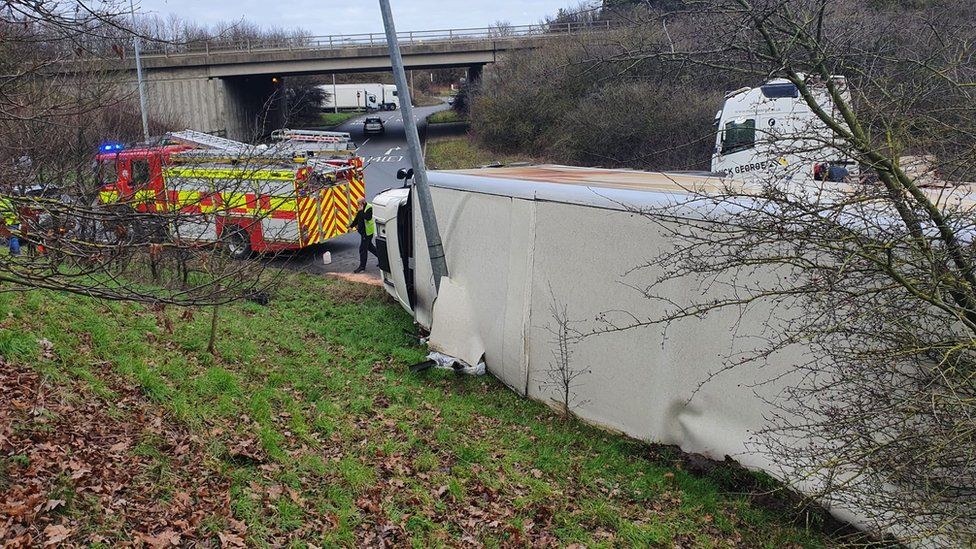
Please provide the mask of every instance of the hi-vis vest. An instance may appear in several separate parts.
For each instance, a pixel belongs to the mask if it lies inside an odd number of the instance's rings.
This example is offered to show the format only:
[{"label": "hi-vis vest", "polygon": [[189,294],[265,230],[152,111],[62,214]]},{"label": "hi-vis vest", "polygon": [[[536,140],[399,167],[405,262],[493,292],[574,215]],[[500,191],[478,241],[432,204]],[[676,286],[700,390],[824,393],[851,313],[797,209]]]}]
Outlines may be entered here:
[{"label": "hi-vis vest", "polygon": [[[373,236],[375,233],[375,221],[370,214],[370,218],[365,220],[366,236]],[[363,214],[365,216],[367,212],[372,213],[372,207],[370,203],[366,203]]]},{"label": "hi-vis vest", "polygon": [[16,211],[12,203],[8,199],[0,197],[0,220],[7,226],[17,225],[19,223]]}]

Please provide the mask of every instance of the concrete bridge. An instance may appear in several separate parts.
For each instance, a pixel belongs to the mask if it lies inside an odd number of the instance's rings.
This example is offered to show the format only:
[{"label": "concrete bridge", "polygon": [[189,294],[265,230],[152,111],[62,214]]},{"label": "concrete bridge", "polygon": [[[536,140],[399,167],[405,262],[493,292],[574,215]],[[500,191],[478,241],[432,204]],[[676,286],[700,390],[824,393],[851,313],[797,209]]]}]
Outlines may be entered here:
[{"label": "concrete bridge", "polygon": [[[151,44],[144,48],[142,59],[148,94],[149,115],[176,121],[194,129],[222,134],[235,139],[248,140],[285,124],[284,81],[288,76],[391,70],[385,34],[370,34],[288,38],[275,40],[205,41],[181,44]],[[484,65],[495,61],[507,51],[537,47],[547,41],[569,36],[607,30],[609,23],[590,24],[558,24],[400,32],[398,36],[405,65],[408,70],[459,67],[469,68],[469,78],[477,79]],[[135,61],[128,54],[122,68],[117,61],[111,69],[122,72],[122,77],[135,86]]]}]

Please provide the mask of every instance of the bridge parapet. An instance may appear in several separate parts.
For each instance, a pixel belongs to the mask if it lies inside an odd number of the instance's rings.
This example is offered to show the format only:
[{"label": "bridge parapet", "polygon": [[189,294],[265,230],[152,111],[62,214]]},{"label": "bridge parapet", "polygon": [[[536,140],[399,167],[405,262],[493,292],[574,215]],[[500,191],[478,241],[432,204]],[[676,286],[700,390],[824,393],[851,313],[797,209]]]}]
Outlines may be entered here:
[{"label": "bridge parapet", "polygon": [[[386,47],[385,33],[364,33],[358,34],[319,36],[304,36],[268,39],[253,39],[227,40],[219,38],[181,43],[149,43],[143,45],[142,54],[144,58],[210,55],[233,53],[256,53],[263,52],[336,50],[365,47]],[[440,44],[458,44],[468,42],[481,42],[554,37],[608,30],[613,26],[609,20],[585,23],[571,22],[530,25],[411,31],[398,32],[398,37],[401,47]]]}]

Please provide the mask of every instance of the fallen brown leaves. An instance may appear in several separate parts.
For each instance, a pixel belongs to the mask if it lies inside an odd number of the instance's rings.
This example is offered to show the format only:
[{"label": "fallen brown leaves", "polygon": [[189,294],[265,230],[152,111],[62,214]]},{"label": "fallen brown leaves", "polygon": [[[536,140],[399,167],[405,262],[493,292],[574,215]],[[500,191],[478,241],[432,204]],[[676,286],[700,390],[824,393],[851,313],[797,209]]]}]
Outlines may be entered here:
[{"label": "fallen brown leaves", "polygon": [[[142,397],[134,387],[114,378],[109,380],[116,398],[110,403],[98,398],[80,382],[49,382],[27,367],[0,360],[0,453],[4,466],[0,471],[0,543],[7,547],[32,547],[101,542],[117,546],[169,547],[191,544],[233,547],[243,546],[244,525],[230,519],[228,483],[205,465],[199,442]],[[226,527],[229,531],[214,539],[205,533],[204,522],[210,527]]]}]

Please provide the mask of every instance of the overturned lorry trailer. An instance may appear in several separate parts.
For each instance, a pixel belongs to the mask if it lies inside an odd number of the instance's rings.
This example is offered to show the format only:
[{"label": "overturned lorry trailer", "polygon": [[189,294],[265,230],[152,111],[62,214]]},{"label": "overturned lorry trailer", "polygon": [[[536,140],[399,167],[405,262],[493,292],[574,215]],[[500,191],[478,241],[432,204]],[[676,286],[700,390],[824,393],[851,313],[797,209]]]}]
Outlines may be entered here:
[{"label": "overturned lorry trailer", "polygon": [[[561,399],[545,382],[554,365],[553,306],[566,306],[569,317],[581,331],[594,326],[594,319],[607,313],[646,319],[663,317],[667,304],[642,298],[637,288],[648,285],[655,271],[633,269],[674,247],[665,226],[653,223],[631,209],[657,207],[671,203],[682,188],[720,186],[723,180],[706,174],[667,174],[557,166],[533,166],[429,173],[431,191],[450,273],[436,295],[419,210],[409,188],[394,189],[376,196],[374,203],[381,267],[386,288],[431,334],[430,347],[474,365],[483,359],[490,372],[519,394],[554,405]],[[737,311],[719,310],[700,319],[689,319],[670,325],[665,336],[662,326],[616,332],[583,339],[573,346],[573,367],[591,371],[574,380],[577,404],[573,411],[585,420],[642,440],[670,444],[720,460],[728,455],[748,467],[779,475],[772,462],[750,444],[757,432],[768,427],[769,400],[776,400],[789,379],[756,385],[777,376],[777,363],[785,367],[801,359],[799,348],[794,356],[776,355],[763,368],[746,364],[701,385],[743,341],[733,337],[733,325],[742,334],[760,331],[769,318],[758,309],[739,319]],[[671,281],[666,289],[677,302],[702,294],[697,280]],[[857,523],[857,514],[834,508],[837,517]]]}]

